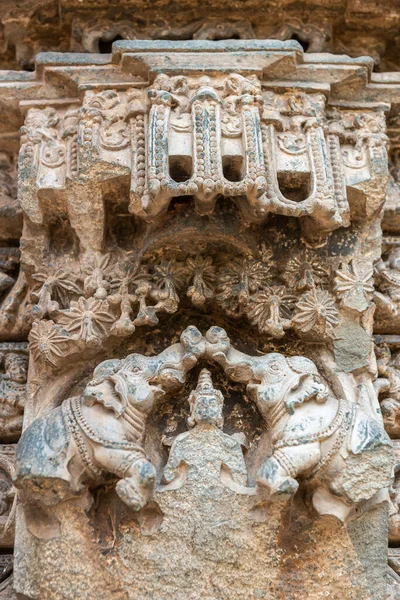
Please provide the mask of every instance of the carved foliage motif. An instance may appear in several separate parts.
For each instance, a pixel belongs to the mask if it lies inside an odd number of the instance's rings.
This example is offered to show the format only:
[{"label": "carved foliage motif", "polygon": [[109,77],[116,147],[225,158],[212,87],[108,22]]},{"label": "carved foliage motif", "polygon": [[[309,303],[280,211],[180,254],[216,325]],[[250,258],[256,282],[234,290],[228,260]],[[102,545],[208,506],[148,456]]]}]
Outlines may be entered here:
[{"label": "carved foliage motif", "polygon": [[[169,312],[176,312],[180,299],[178,293],[183,286],[191,284],[187,289],[187,294],[192,298],[195,305],[204,304],[206,300],[215,295],[210,279],[215,279],[215,268],[212,264],[212,259],[198,256],[188,260],[188,265],[172,259],[163,259],[150,265],[135,276],[132,270],[115,277],[105,264],[109,261],[103,261],[103,265],[96,268],[97,277],[86,276],[86,294],[82,296],[84,285],[83,277],[77,283],[68,279],[71,275],[64,272],[59,273],[59,277],[40,273],[32,277],[41,285],[34,296],[38,301],[33,310],[42,320],[34,323],[30,336],[31,349],[35,357],[53,366],[57,366],[57,357],[61,358],[70,341],[91,345],[99,345],[106,335],[130,335],[138,325],[156,325],[158,321],[157,312],[163,308]],[[245,288],[230,293],[237,309],[243,296],[249,299],[249,290]],[[240,286],[240,270],[238,266],[239,277],[233,269],[233,275],[224,275],[229,287],[232,277],[238,279],[237,285]],[[258,288],[257,271],[254,271],[255,280],[253,292]],[[52,300],[56,297],[60,300],[60,289],[63,297],[63,303]],[[155,300],[157,304],[149,305],[146,298]],[[77,300],[70,300],[71,292],[78,296]],[[43,317],[52,317],[56,323],[43,319]],[[134,306],[137,311],[137,317],[133,317]],[[110,290],[113,284],[116,290]],[[223,295],[223,300],[230,300]]]},{"label": "carved foliage motif", "polygon": [[82,257],[80,269],[73,271],[60,268],[40,270],[32,276],[33,289],[32,296],[34,321],[29,337],[33,358],[52,368],[58,367],[69,354],[82,352],[86,347],[99,348],[107,338],[131,336],[137,327],[158,325],[160,313],[172,314],[176,312],[186,296],[196,308],[206,311],[210,305],[235,319],[244,317],[264,335],[274,338],[282,338],[288,330],[295,331],[300,337],[329,340],[335,337],[335,328],[340,324],[340,309],[354,311],[361,316],[372,307],[372,271],[351,262],[339,265],[305,249],[293,252],[290,258],[279,266],[274,262],[272,249],[262,244],[256,256],[231,258],[221,255],[194,254],[184,257],[170,253],[168,258],[152,255],[137,266],[124,253],[86,254]]},{"label": "carved foliage motif", "polygon": [[353,261],[351,265],[343,265],[341,269],[336,272],[335,285],[336,292],[343,305],[358,312],[363,313],[369,308],[374,290],[373,272],[371,268],[367,265],[362,264],[358,265]]},{"label": "carved foliage motif", "polygon": [[168,261],[163,259],[158,263],[139,268],[134,266],[127,257],[96,254],[83,257],[81,270],[76,273],[62,269],[52,271],[40,271],[32,276],[36,288],[31,297],[36,303],[33,308],[35,320],[29,335],[30,347],[33,357],[48,366],[56,368],[67,354],[80,352],[87,347],[99,348],[104,340],[111,336],[130,336],[137,326],[154,325],[158,323],[157,314],[161,312],[172,313],[177,310],[179,302],[177,291],[187,279],[189,270],[172,259]]}]

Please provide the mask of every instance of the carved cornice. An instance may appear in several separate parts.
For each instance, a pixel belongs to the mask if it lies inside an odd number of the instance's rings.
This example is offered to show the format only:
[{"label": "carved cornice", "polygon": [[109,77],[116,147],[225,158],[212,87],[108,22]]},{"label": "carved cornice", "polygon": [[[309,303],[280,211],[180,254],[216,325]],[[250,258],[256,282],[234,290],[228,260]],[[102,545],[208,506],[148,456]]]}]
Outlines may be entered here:
[{"label": "carved cornice", "polygon": [[[361,89],[368,85],[372,61],[322,55],[313,63],[302,54],[297,42],[255,41],[245,42],[118,42],[112,56],[39,54],[36,73],[20,87],[19,110],[25,115],[19,159],[19,198],[25,217],[21,274],[9,298],[27,293],[25,274],[33,287],[34,318],[54,317],[58,325],[71,326],[67,318],[98,310],[106,320],[93,337],[112,329],[111,335],[130,335],[137,325],[157,325],[159,312],[175,313],[183,296],[176,291],[184,286],[195,307],[214,299],[227,315],[246,316],[261,332],[280,338],[289,328],[331,339],[338,313],[335,301],[353,308],[348,286],[363,284],[355,310],[361,314],[370,307],[371,267],[359,270],[358,261],[327,260],[332,271],[320,288],[309,273],[318,257],[297,257],[299,266],[310,280],[297,288],[289,273],[276,275],[264,263],[262,244],[256,250],[256,235],[245,253],[246,260],[214,260],[200,246],[187,253],[187,245],[158,259],[138,257],[131,265],[120,248],[106,248],[107,194],[111,192],[125,205],[120,214],[134,219],[135,227],[159,227],[172,202],[194,203],[194,215],[213,216],[220,198],[230,198],[238,208],[239,225],[264,225],[272,214],[300,219],[303,237],[313,243],[325,242],[330,231],[354,225],[376,217],[384,203],[387,175],[385,112],[389,105],[362,100]],[[61,218],[72,227],[81,251],[89,253],[71,279],[68,269],[45,266],[54,222]],[[32,340],[55,336],[60,343],[68,342],[64,332],[43,321],[32,331]],[[9,301],[14,311],[12,320],[7,314],[8,334],[20,321],[30,326],[27,316],[14,314],[18,303]],[[116,275],[117,262],[126,264],[127,272]],[[214,224],[220,237],[220,215]],[[136,319],[132,306],[140,304]],[[105,299],[111,294],[112,306]]]},{"label": "carved cornice", "polygon": [[[19,193],[24,211],[33,223],[41,224],[43,216],[37,192],[49,189],[60,191],[89,182],[98,185],[111,178],[131,176],[131,212],[147,220],[153,220],[166,211],[172,197],[194,195],[199,214],[211,213],[218,195],[246,199],[238,202],[244,218],[251,222],[261,222],[271,213],[306,218],[323,231],[329,231],[349,222],[349,212],[343,178],[347,176],[347,186],[382,175],[380,154],[385,151],[386,140],[383,114],[390,106],[384,102],[371,102],[368,93],[372,59],[319,55],[313,60],[304,55],[296,42],[250,40],[225,42],[199,41],[184,42],[152,41],[116,42],[111,57],[82,54],[42,54],[37,57],[35,74],[3,78],[3,98],[7,97],[7,107],[14,94],[16,120],[24,112],[26,119],[22,132]],[[293,201],[283,193],[277,176],[294,170],[304,189]],[[100,196],[98,200],[98,228],[102,229]],[[91,248],[97,250],[101,247],[101,239],[95,239]]]},{"label": "carved cornice", "polygon": [[94,9],[91,0],[68,0],[64,2],[24,0],[16,8],[13,2],[3,1],[0,10],[0,22],[3,27],[0,40],[4,50],[2,58],[3,68],[32,68],[35,54],[42,51],[110,52],[111,42],[117,39],[157,39],[176,40],[205,39],[209,40],[234,39],[276,39],[281,40],[298,39],[308,52],[331,52],[356,56],[373,56],[375,65],[380,65],[381,70],[399,69],[397,57],[399,16],[395,0],[385,1],[385,11],[375,2],[361,2],[356,1],[284,3],[274,1],[262,4],[257,0],[248,0],[228,4],[223,0],[211,2],[169,3],[167,11],[162,1],[147,3],[136,0],[126,0],[116,4],[104,1],[97,2]]},{"label": "carved cornice", "polygon": [[80,105],[85,91],[111,88],[121,91],[132,87],[139,88],[149,86],[160,71],[170,75],[192,75],[206,71],[210,75],[233,72],[247,76],[251,74],[256,75],[260,80],[263,90],[288,91],[300,89],[305,92],[322,93],[327,99],[328,105],[352,108],[380,109],[389,112],[389,135],[395,141],[397,137],[396,125],[391,120],[391,115],[396,115],[400,105],[400,76],[396,73],[372,73],[373,59],[366,57],[354,58],[329,54],[304,54],[300,45],[294,41],[283,42],[276,40],[248,40],[244,42],[233,40],[218,42],[199,40],[184,42],[135,40],[115,42],[112,55],[65,53],[51,53],[37,54],[34,73],[15,71],[0,71],[0,107],[9,117],[0,124],[0,149],[9,150],[18,146],[18,133],[27,110],[31,107],[51,106],[55,108],[65,106]]}]

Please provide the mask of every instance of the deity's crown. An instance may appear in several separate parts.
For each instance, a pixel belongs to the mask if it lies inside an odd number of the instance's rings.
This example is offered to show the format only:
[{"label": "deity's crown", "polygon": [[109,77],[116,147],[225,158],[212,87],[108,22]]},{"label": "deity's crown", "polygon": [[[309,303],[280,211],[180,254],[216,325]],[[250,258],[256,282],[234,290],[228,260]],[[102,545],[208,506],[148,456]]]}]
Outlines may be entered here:
[{"label": "deity's crown", "polygon": [[216,397],[220,405],[224,404],[223,403],[223,396],[221,392],[214,387],[210,371],[204,367],[200,372],[197,385],[190,395],[189,402],[192,409],[196,402],[198,398],[205,396],[212,396]]},{"label": "deity's crown", "polygon": [[197,386],[195,391],[199,393],[216,392],[215,388],[214,388],[212,379],[211,374],[209,370],[203,367],[199,375]]}]

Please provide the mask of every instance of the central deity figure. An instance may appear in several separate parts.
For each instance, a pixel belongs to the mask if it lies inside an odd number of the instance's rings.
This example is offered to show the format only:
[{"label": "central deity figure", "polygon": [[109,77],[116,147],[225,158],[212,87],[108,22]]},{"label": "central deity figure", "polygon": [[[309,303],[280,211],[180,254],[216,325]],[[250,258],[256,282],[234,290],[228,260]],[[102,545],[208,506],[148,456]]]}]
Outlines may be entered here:
[{"label": "central deity figure", "polygon": [[174,481],[174,487],[180,487],[185,480],[201,483],[211,483],[220,479],[222,473],[228,471],[230,477],[234,483],[246,486],[247,482],[247,471],[241,446],[242,437],[240,434],[228,435],[222,431],[223,421],[222,411],[224,399],[222,393],[214,388],[210,373],[207,369],[203,369],[200,374],[196,389],[192,391],[188,399],[191,410],[191,414],[188,420],[190,430],[177,436],[173,442],[168,462],[164,470],[164,479],[168,482]]}]

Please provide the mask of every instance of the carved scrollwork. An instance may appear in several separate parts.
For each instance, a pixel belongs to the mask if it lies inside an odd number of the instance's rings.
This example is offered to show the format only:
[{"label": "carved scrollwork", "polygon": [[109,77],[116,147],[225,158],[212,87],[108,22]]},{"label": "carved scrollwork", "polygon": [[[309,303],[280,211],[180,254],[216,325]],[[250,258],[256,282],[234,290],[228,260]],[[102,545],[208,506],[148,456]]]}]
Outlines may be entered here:
[{"label": "carved scrollwork", "polygon": [[280,134],[277,136],[278,146],[282,151],[287,153],[293,155],[303,154],[307,149],[306,141],[304,137],[289,132],[284,134]]}]

